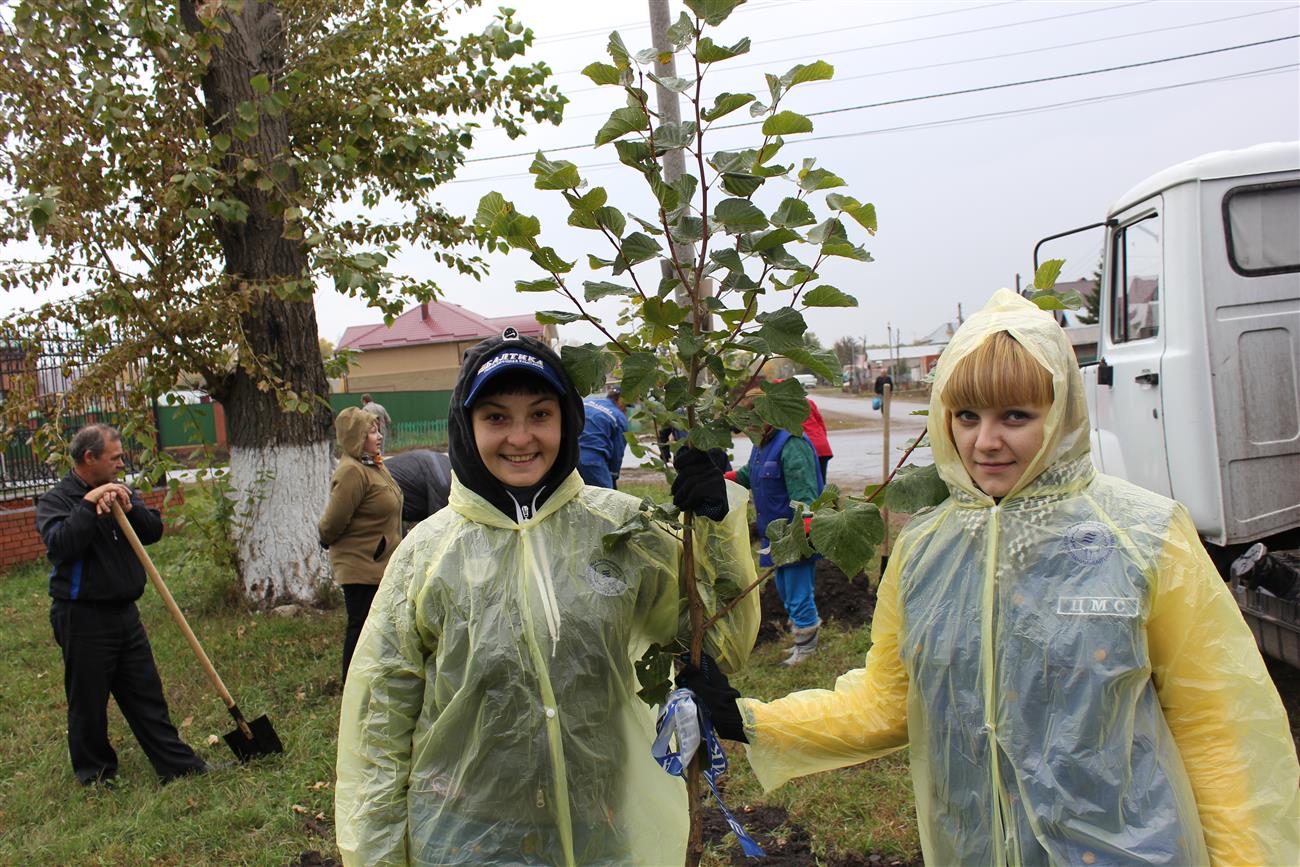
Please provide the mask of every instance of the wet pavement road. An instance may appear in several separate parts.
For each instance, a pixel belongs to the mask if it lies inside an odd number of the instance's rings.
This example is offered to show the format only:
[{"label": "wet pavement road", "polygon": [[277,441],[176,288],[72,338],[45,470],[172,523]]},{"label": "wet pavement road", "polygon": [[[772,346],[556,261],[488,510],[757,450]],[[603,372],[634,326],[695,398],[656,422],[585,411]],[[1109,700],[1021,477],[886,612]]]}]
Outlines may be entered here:
[{"label": "wet pavement road", "polygon": [[[870,399],[813,394],[813,399],[822,411],[863,418],[864,427],[828,431],[828,437],[834,456],[828,466],[828,481],[837,485],[844,493],[859,494],[867,484],[878,483],[882,478],[882,463],[883,432],[880,425],[881,413],[871,409]],[[899,400],[891,403],[891,449],[890,469],[901,457],[908,444],[925,429],[926,417],[910,415],[913,410],[927,408],[925,403]],[[737,436],[733,442],[733,464],[741,467],[748,459],[752,445],[747,437]],[[628,451],[624,458],[622,478],[650,477],[638,469],[639,461]],[[907,464],[926,464],[934,462],[929,448],[918,448],[909,457]]]}]

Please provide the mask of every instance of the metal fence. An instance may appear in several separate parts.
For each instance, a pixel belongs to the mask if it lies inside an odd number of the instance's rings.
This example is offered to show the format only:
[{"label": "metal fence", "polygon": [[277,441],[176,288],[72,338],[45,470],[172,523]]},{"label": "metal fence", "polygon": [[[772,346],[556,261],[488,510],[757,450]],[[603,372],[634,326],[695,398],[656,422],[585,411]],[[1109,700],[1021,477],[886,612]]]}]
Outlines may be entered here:
[{"label": "metal fence", "polygon": [[[106,423],[121,428],[126,418],[131,383],[140,380],[141,362],[130,363],[123,375],[116,377],[110,385],[94,389],[75,389],[97,360],[114,347],[114,333],[108,324],[79,329],[60,322],[48,320],[23,327],[7,322],[0,329],[0,455],[0,499],[15,499],[42,493],[60,477],[60,470],[40,459],[33,442],[36,431],[56,417],[67,435],[89,423]],[[135,469],[130,441],[124,441],[128,472]]]},{"label": "metal fence", "polygon": [[437,419],[439,420],[396,422],[391,425],[384,446],[385,453],[393,453],[410,448],[439,446],[447,444],[447,419]]}]

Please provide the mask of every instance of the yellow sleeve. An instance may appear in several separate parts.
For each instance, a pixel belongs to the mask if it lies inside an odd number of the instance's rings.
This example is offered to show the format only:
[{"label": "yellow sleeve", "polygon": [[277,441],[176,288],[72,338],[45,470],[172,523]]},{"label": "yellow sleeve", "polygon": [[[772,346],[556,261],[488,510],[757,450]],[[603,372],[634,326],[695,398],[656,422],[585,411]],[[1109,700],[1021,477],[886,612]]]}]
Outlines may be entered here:
[{"label": "yellow sleeve", "polygon": [[429,569],[428,557],[418,557],[422,546],[404,543],[395,551],[373,603],[352,660],[342,697],[337,750],[335,813],[338,845],[344,865],[407,865],[407,782],[411,772],[413,735],[423,705],[427,663],[432,665],[437,639],[418,623],[417,600],[420,582],[416,577]]},{"label": "yellow sleeve", "polygon": [[1300,771],[1284,708],[1251,634],[1227,586],[1208,557],[1184,508],[1177,509],[1157,570],[1147,631],[1153,678],[1163,710],[1191,784],[1213,865],[1300,865]]},{"label": "yellow sleeve", "polygon": [[795,777],[852,765],[899,750],[908,744],[906,707],[909,679],[898,651],[900,620],[898,592],[900,556],[892,558],[879,587],[871,631],[872,643],[863,667],[839,677],[833,690],[816,689],[797,692],[771,702],[743,698],[738,702],[746,722],[747,750],[750,763],[762,787],[769,791]]}]

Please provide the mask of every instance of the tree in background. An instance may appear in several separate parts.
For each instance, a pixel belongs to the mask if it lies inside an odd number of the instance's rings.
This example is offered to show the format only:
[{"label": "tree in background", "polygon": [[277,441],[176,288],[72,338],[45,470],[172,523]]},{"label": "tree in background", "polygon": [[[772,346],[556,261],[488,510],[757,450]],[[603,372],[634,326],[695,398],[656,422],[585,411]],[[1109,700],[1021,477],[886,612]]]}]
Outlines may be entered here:
[{"label": "tree in background", "polygon": [[447,35],[454,18],[479,0],[425,6],[373,0],[215,0],[209,2],[26,0],[0,11],[1,181],[14,194],[0,209],[0,240],[9,256],[0,262],[0,286],[8,291],[76,287],[82,294],[5,325],[12,340],[46,322],[67,322],[85,335],[86,355],[70,388],[52,405],[38,407],[31,393],[4,406],[11,423],[40,408],[47,412],[37,447],[65,464],[63,414],[97,391],[131,376],[134,413],[125,433],[151,441],[148,399],[171,388],[182,370],[199,372],[208,391],[226,406],[231,447],[230,480],[239,506],[233,534],[244,594],[257,605],[314,600],[329,572],[316,543],[316,521],[324,506],[331,463],[331,414],[312,298],[320,279],[394,317],[410,297],[425,301],[437,292],[433,282],[391,273],[386,266],[400,245],[415,246],[441,265],[478,278],[485,266],[478,256],[457,251],[471,236],[463,220],[430,201],[429,193],[456,173],[482,116],[516,137],[525,119],[558,121],[564,99],[546,82],[546,65],[510,65],[532,42],[532,35],[504,8],[486,31],[457,38]]},{"label": "tree in background", "polygon": [[859,347],[858,343],[851,337],[845,336],[836,340],[832,346],[832,350],[835,354],[837,359],[842,367],[851,366],[854,364]]}]

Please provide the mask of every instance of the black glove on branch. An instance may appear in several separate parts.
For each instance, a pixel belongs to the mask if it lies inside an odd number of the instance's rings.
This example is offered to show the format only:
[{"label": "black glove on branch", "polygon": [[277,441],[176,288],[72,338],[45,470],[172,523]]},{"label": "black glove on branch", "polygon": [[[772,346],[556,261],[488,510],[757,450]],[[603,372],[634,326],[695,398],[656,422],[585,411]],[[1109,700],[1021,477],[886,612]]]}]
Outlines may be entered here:
[{"label": "black glove on branch", "polygon": [[726,676],[718,667],[716,661],[706,654],[702,654],[699,668],[690,663],[688,655],[684,654],[678,659],[682,667],[675,679],[676,687],[690,689],[695,696],[698,704],[704,711],[718,736],[730,740],[748,743],[741,714],[736,700],[740,697],[740,693],[731,687]]},{"label": "black glove on branch", "polygon": [[729,509],[725,482],[722,470],[708,453],[684,445],[678,450],[673,463],[678,474],[671,487],[673,503],[683,511],[690,511],[699,516],[717,521],[725,517]]}]

